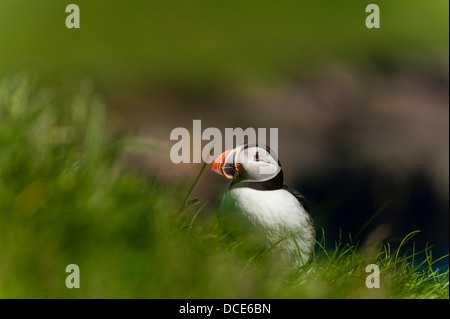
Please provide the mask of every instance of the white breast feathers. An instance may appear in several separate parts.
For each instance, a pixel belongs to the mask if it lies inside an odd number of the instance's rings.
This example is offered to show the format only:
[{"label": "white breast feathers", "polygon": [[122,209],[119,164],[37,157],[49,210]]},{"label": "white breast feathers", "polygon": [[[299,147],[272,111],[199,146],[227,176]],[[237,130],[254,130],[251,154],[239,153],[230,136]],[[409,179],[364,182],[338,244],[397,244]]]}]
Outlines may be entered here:
[{"label": "white breast feathers", "polygon": [[232,234],[241,238],[245,238],[246,243],[254,248],[275,249],[284,259],[295,260],[298,265],[304,264],[311,256],[314,245],[314,230],[311,219],[298,200],[288,191],[283,189],[266,191],[257,190],[246,187],[238,187],[230,190],[226,193],[222,202],[219,215],[226,229]]}]

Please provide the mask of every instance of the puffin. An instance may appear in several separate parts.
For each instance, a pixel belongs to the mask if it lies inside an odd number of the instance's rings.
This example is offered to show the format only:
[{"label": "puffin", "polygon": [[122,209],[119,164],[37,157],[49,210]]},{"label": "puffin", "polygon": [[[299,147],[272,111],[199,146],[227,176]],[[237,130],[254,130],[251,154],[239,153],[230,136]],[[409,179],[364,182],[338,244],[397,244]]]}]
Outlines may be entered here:
[{"label": "puffin", "polygon": [[231,236],[244,244],[245,248],[251,251],[261,252],[274,251],[280,256],[282,261],[301,266],[307,263],[313,252],[315,240],[315,230],[308,204],[304,196],[294,189],[284,184],[283,170],[277,156],[267,145],[255,143],[247,143],[226,151],[217,157],[212,164],[211,171],[232,181],[221,202],[218,214],[220,223]]}]

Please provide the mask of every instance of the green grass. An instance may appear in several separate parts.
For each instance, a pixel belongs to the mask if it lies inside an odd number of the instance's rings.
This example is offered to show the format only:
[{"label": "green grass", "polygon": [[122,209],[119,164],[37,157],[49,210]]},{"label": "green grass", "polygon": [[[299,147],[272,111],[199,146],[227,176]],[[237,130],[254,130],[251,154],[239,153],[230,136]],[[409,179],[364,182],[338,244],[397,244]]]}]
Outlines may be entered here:
[{"label": "green grass", "polygon": [[[338,239],[334,247],[325,247],[325,232],[319,233],[315,254],[309,263],[298,269],[283,268],[272,255],[247,256],[221,231],[215,213],[199,220],[198,213],[205,209],[203,200],[189,197],[202,172],[190,187],[160,182],[157,177],[148,179],[139,172],[123,165],[123,160],[134,141],[133,137],[111,138],[105,131],[105,105],[89,83],[83,83],[77,92],[69,92],[61,88],[36,88],[20,76],[0,80],[0,298],[448,298],[448,271],[433,270],[432,250],[416,251],[412,239],[414,232],[406,236],[397,249],[391,249],[389,242],[375,249],[361,249],[356,241]],[[376,263],[380,269],[380,289],[368,289],[365,285],[367,264]],[[67,289],[65,267],[73,263],[80,267],[80,289]]]}]

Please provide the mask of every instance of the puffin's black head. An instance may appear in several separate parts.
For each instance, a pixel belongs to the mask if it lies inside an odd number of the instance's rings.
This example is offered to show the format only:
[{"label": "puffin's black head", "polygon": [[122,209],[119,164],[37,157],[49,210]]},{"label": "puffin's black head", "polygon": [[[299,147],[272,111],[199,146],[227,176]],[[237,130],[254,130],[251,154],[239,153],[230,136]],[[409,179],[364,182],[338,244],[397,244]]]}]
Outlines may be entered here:
[{"label": "puffin's black head", "polygon": [[278,189],[283,187],[283,174],[281,166],[276,154],[267,146],[263,144],[244,144],[232,149],[228,150],[221,154],[213,163],[211,169],[212,171],[233,181],[230,187],[249,187],[264,190]]}]

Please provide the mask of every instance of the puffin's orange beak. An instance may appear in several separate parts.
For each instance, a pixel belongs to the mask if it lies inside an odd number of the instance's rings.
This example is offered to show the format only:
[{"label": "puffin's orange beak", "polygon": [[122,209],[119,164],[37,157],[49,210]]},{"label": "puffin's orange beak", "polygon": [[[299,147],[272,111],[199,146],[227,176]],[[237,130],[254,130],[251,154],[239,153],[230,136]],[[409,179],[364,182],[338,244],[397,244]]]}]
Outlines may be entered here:
[{"label": "puffin's orange beak", "polygon": [[233,157],[236,150],[237,149],[230,149],[219,155],[213,163],[211,167],[211,171],[224,177],[228,179],[233,179],[235,168],[233,162]]}]

